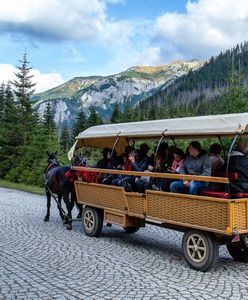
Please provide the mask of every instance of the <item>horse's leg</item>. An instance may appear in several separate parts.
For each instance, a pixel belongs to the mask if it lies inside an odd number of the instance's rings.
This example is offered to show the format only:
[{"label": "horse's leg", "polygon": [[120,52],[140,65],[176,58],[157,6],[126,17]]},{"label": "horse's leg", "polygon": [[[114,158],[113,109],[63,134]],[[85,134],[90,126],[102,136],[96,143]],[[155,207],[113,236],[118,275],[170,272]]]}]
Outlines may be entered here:
[{"label": "horse's leg", "polygon": [[62,202],[62,196],[60,193],[58,196],[58,202],[57,207],[59,211],[60,216],[63,222],[65,218],[65,217],[63,213],[61,208],[62,208],[61,204],[62,206],[61,200]]},{"label": "horse's leg", "polygon": [[67,225],[67,229],[70,230],[72,229],[72,213],[71,213],[73,208],[74,202],[73,204],[73,199],[70,200],[69,194],[70,194],[69,190],[67,190],[63,192],[63,199],[66,205],[67,209],[67,218],[68,222]]},{"label": "horse's leg", "polygon": [[77,218],[79,219],[83,217],[82,216],[83,205],[78,203],[77,201],[75,189],[73,188],[72,192],[71,193],[71,201],[73,201],[73,207],[75,202],[76,205],[78,210],[78,213],[76,217]]},{"label": "horse's leg", "polygon": [[45,222],[48,222],[50,217],[50,213],[51,199],[51,195],[49,191],[47,190],[46,189],[47,204],[47,211],[46,215],[44,219]]}]

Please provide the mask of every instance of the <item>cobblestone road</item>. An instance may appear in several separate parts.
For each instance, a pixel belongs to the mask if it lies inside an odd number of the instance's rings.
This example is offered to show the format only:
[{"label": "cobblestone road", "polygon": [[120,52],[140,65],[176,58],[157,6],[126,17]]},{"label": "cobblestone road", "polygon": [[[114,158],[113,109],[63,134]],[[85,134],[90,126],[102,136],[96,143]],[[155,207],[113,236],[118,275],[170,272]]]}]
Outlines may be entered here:
[{"label": "cobblestone road", "polygon": [[128,299],[248,299],[248,265],[234,262],[223,247],[220,248],[220,257],[215,268],[206,273],[197,272],[189,268],[182,258],[181,247],[181,233],[151,226],[144,228],[132,235],[126,234],[121,228],[104,226],[101,238],[92,238],[85,236],[82,232],[80,222],[75,222],[72,231],[67,231],[59,218],[57,210],[53,204],[50,222],[44,223],[46,203],[45,197],[7,189],[0,188],[0,299]]}]

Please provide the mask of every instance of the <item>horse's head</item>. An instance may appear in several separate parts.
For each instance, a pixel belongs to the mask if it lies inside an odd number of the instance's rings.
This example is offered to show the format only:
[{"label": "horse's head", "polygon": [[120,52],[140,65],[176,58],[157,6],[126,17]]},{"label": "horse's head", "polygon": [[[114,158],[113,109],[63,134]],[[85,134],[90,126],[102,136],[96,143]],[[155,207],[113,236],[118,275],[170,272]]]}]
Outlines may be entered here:
[{"label": "horse's head", "polygon": [[88,165],[88,163],[87,158],[83,158],[77,155],[74,159],[73,161],[73,165],[76,166],[82,166],[84,167]]},{"label": "horse's head", "polygon": [[55,165],[59,166],[60,165],[57,157],[57,151],[55,152],[49,153],[47,150],[48,160],[49,161],[47,161],[49,165]]}]

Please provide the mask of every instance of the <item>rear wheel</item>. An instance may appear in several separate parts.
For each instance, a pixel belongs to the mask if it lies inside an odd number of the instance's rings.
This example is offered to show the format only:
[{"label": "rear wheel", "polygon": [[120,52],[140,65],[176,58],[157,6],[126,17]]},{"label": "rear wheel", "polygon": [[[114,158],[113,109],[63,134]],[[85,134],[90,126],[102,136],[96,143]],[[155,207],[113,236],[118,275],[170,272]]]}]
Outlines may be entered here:
[{"label": "rear wheel", "polygon": [[83,210],[82,221],[82,226],[84,231],[86,235],[93,237],[95,237],[99,236],[102,230],[103,224],[103,211],[99,209],[94,208],[87,206],[85,206]]},{"label": "rear wheel", "polygon": [[230,243],[226,245],[229,253],[234,259],[235,260],[241,262],[248,262],[248,238],[247,236],[243,236],[239,242]]},{"label": "rear wheel", "polygon": [[184,233],[182,244],[183,255],[187,263],[194,269],[200,271],[206,271],[216,264],[218,257],[218,246],[217,242],[215,238],[212,234],[205,232],[194,230],[190,230]]},{"label": "rear wheel", "polygon": [[140,228],[140,227],[126,226],[128,227],[123,227],[123,228],[126,232],[127,233],[131,234],[137,232]]}]

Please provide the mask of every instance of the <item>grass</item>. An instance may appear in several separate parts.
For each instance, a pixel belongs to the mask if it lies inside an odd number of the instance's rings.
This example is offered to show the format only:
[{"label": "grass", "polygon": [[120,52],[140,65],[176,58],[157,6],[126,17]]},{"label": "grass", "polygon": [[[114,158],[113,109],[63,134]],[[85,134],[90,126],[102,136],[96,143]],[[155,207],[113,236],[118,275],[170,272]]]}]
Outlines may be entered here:
[{"label": "grass", "polygon": [[35,186],[28,185],[20,183],[15,183],[8,181],[4,180],[0,180],[0,187],[2,187],[6,188],[19,190],[29,192],[34,194],[43,195],[45,194],[45,192],[44,188],[39,187]]}]

